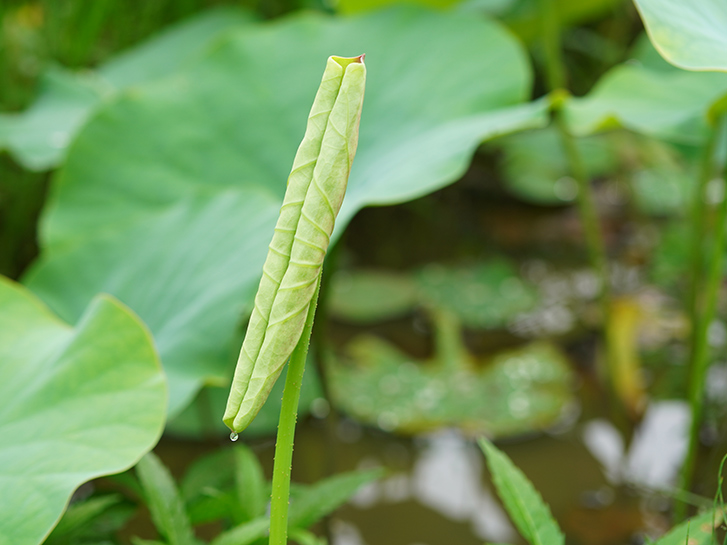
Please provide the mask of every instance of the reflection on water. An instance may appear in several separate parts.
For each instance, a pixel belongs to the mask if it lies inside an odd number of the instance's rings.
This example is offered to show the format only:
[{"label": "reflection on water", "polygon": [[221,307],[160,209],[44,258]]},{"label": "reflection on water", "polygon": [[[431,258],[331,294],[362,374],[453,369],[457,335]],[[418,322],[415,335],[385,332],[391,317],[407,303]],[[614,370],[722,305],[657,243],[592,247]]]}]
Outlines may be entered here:
[{"label": "reflection on water", "polygon": [[620,434],[610,422],[600,419],[591,421],[584,426],[583,440],[595,458],[603,464],[604,473],[612,484],[630,483],[658,490],[669,489],[676,484],[678,473],[687,451],[690,420],[689,406],[684,401],[661,401],[652,403],[648,408],[641,424],[635,434],[628,452],[624,452],[624,441]]}]

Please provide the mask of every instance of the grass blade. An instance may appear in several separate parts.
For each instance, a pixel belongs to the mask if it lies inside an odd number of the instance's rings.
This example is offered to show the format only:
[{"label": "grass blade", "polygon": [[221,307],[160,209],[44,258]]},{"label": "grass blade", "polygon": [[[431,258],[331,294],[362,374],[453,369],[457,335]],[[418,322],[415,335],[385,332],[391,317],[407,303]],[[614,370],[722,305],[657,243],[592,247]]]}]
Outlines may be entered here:
[{"label": "grass blade", "polygon": [[184,504],[174,481],[169,471],[154,454],[150,452],[141,459],[136,468],[153,521],[159,533],[168,541],[169,545],[196,545],[196,540],[194,536],[189,518],[185,510]]},{"label": "grass blade", "polygon": [[483,438],[478,441],[481,448],[486,456],[488,465],[497,491],[510,517],[520,533],[530,545],[564,545],[564,536],[548,507],[525,475],[514,465],[510,459],[489,441]]}]

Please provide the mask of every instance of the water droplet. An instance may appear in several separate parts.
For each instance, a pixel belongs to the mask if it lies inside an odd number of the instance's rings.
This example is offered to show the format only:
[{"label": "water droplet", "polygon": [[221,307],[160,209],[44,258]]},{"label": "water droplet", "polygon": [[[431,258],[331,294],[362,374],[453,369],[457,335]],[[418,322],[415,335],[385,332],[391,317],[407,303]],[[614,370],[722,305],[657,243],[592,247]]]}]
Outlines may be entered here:
[{"label": "water droplet", "polygon": [[230,440],[234,442],[235,441],[237,441],[239,437],[238,433],[233,431],[233,432],[230,433]]}]

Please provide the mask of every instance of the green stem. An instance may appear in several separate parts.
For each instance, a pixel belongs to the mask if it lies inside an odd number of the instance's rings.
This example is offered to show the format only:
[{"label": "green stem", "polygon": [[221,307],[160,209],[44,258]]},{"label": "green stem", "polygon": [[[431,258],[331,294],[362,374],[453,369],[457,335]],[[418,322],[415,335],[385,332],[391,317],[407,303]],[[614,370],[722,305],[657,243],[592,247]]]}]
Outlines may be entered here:
[{"label": "green stem", "polygon": [[[704,384],[709,364],[710,352],[708,338],[709,329],[715,317],[722,276],[726,237],[725,232],[727,225],[727,180],[723,180],[723,193],[714,226],[714,238],[711,251],[711,257],[704,285],[701,313],[697,313],[698,318],[693,325],[694,329],[693,340],[693,355],[690,368],[690,376],[688,398],[691,407],[692,419],[690,429],[688,453],[682,469],[680,486],[687,491],[691,488],[699,446],[699,434],[703,413],[703,403]],[[680,505],[677,510],[677,516],[684,519],[685,507]],[[713,146],[712,160],[714,160],[714,150],[717,146]],[[723,116],[722,122],[727,121],[727,116]]]},{"label": "green stem", "polygon": [[272,486],[270,529],[269,545],[287,545],[288,514],[293,447],[298,405],[300,397],[301,387],[321,282],[321,277],[319,274],[316,290],[310,305],[306,321],[302,335],[291,355],[288,365],[280,415],[274,459]]},{"label": "green stem", "polygon": [[707,232],[707,218],[708,214],[707,207],[706,189],[714,171],[714,157],[716,137],[716,131],[711,131],[701,162],[699,176],[692,204],[692,227],[690,280],[687,304],[692,326],[692,333],[690,341],[690,364],[694,361],[695,341],[695,334],[702,308],[703,300],[698,293],[703,281],[704,255],[704,242]]},{"label": "green stem", "polygon": [[[574,138],[567,126],[561,110],[555,109],[554,119],[568,163],[571,174],[578,186],[577,204],[585,235],[590,264],[599,278],[600,284],[599,300],[603,322],[606,330],[606,354],[607,368],[611,368],[610,314],[611,295],[610,290],[610,277],[605,246],[599,223],[592,190],[583,158]],[[553,0],[540,0],[546,74],[549,90],[554,91],[566,88],[566,79],[560,38],[561,28]]]}]

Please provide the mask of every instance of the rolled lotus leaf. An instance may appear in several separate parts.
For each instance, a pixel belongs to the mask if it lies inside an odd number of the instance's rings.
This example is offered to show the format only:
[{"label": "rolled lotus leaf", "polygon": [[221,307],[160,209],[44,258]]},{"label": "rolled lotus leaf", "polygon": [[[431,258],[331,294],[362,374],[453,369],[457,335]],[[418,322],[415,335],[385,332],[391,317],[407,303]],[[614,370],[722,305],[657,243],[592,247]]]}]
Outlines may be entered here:
[{"label": "rolled lotus leaf", "polygon": [[358,131],[365,86],[366,71],[362,56],[351,58],[329,57],[326,68],[309,116],[305,134],[295,157],[286,192],[264,266],[252,313],[235,372],[223,421],[232,430],[237,433],[246,428],[258,413],[301,336],[318,281],[337,213],[341,206],[358,141]]}]

